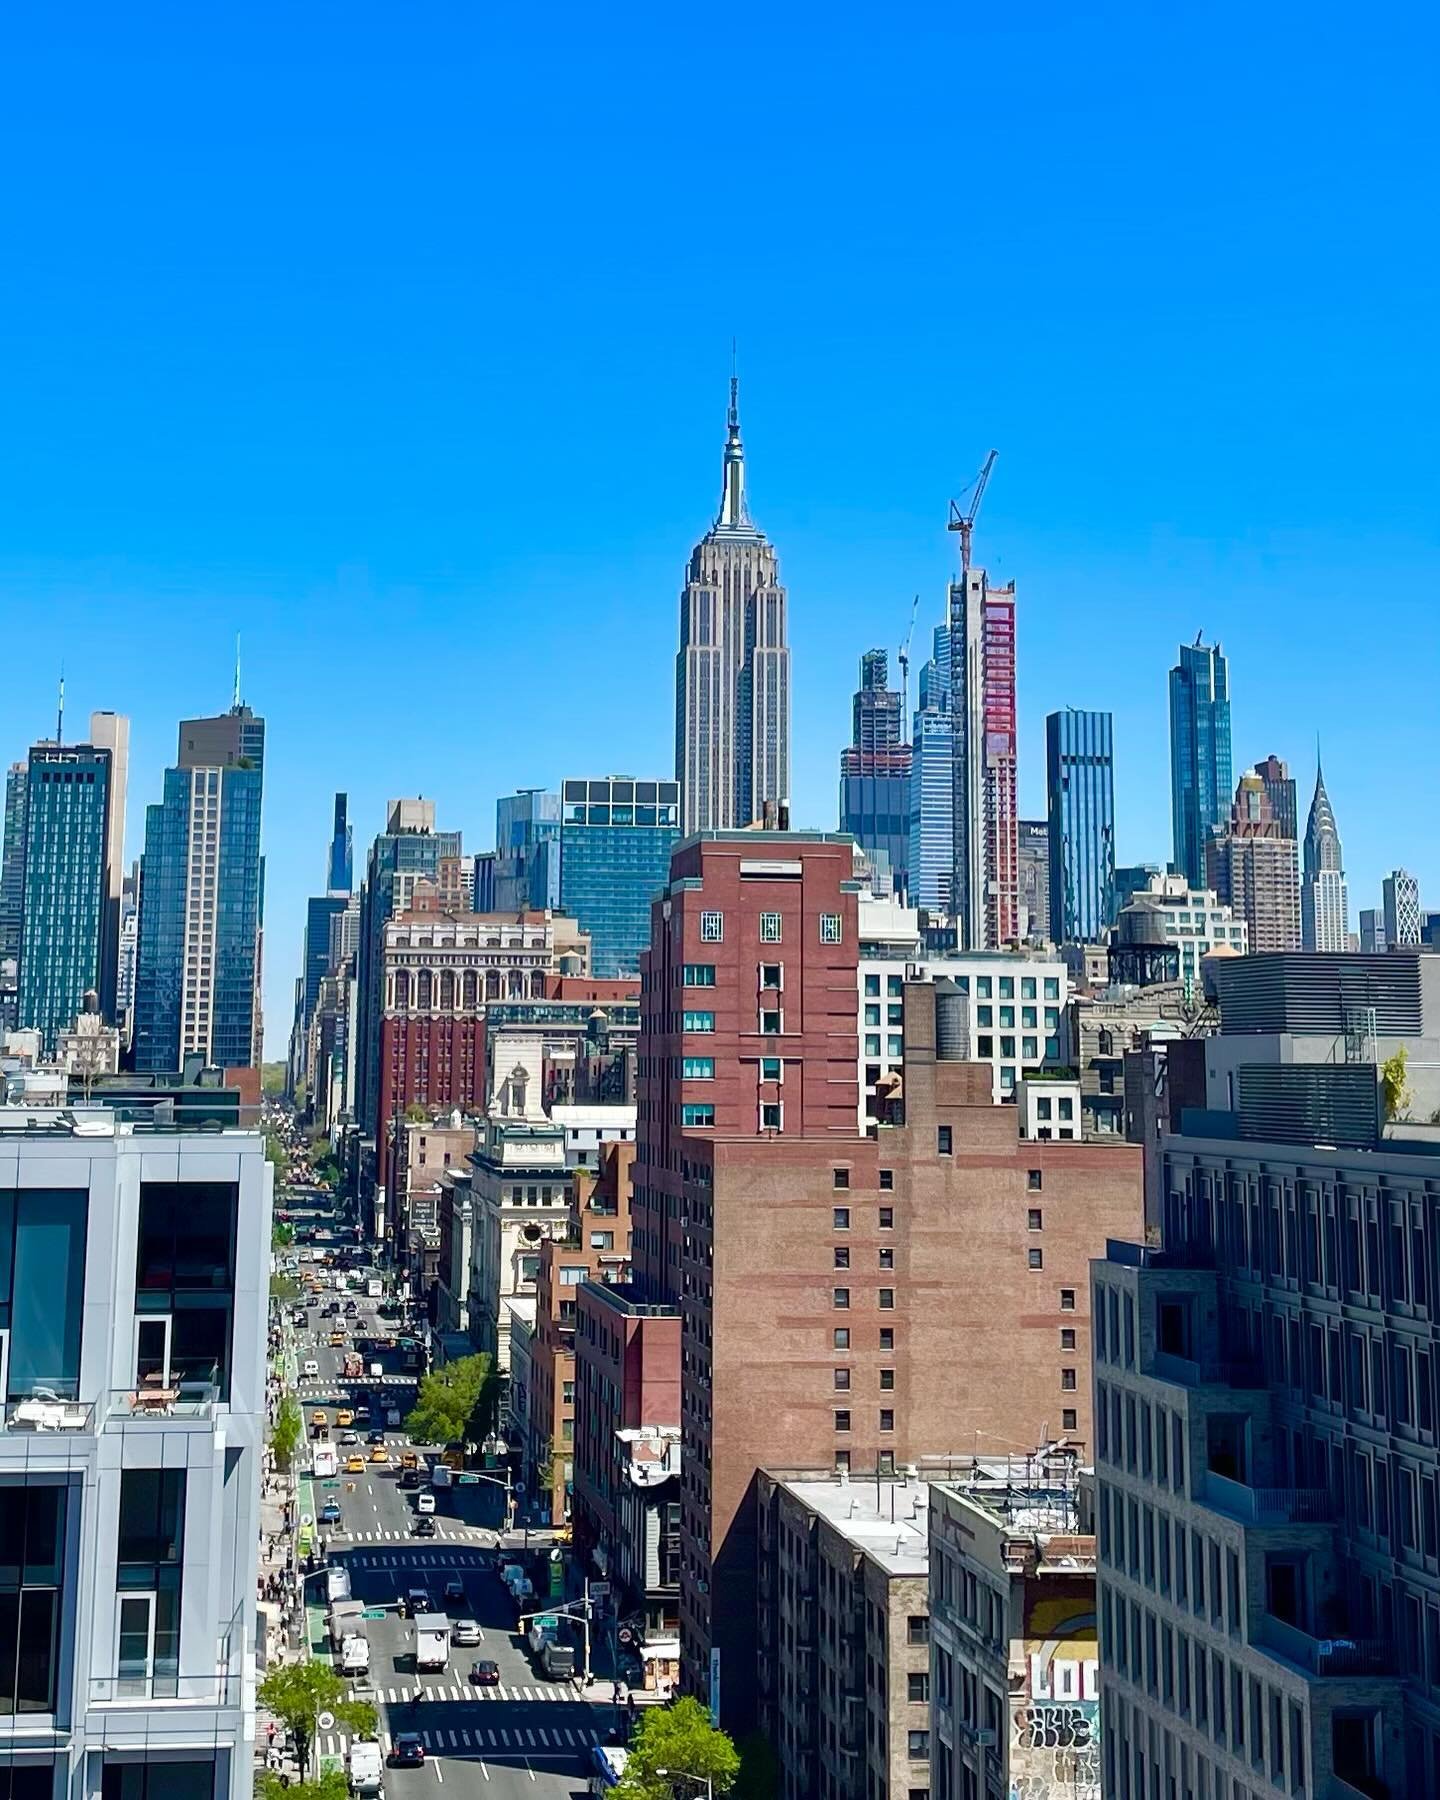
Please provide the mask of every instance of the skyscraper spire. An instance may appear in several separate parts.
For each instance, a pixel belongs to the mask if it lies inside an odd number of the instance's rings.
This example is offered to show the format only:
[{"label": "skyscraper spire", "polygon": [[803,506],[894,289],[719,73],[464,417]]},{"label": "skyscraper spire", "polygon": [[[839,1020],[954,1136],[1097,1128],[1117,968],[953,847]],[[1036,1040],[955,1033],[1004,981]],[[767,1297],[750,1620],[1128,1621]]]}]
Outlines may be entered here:
[{"label": "skyscraper spire", "polygon": [[241,640],[240,635],[237,631],[235,643],[235,670],[232,709],[238,713],[242,705],[241,692]]},{"label": "skyscraper spire", "polygon": [[738,375],[735,369],[735,346],[732,338],[732,368],[723,469],[722,503],[717,525],[720,529],[745,530],[751,527],[744,491],[744,454],[740,431],[738,403]]},{"label": "skyscraper spire", "polygon": [[64,686],[64,668],[62,662],[59,678],[57,708],[57,721],[55,741],[57,745],[63,744]]}]

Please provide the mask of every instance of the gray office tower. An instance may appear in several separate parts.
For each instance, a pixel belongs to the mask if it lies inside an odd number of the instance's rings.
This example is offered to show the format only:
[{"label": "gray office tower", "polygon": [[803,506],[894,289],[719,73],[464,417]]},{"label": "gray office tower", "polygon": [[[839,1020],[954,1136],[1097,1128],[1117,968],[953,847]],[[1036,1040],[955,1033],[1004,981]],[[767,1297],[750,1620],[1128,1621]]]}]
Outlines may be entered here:
[{"label": "gray office tower", "polygon": [[913,722],[910,792],[910,825],[907,863],[910,904],[938,913],[948,912],[953,871],[953,736],[951,714],[950,630],[944,625],[934,628],[932,657],[922,666],[919,682],[919,704]]},{"label": "gray office tower", "polygon": [[1169,675],[1171,758],[1172,818],[1175,865],[1193,889],[1205,887],[1207,846],[1212,829],[1224,824],[1233,792],[1230,697],[1228,664],[1219,645],[1206,647],[1197,636],[1196,644],[1180,647],[1178,664]]},{"label": "gray office tower", "polygon": [[1049,914],[1056,943],[1097,943],[1112,917],[1114,864],[1113,723],[1111,713],[1067,710],[1047,715],[1046,728],[1049,847]]},{"label": "gray office tower", "polygon": [[738,384],[732,377],[719,516],[692,553],[680,604],[680,641],[676,665],[675,774],[681,785],[684,833],[745,827],[761,817],[767,803],[788,801],[790,776],[790,656],[786,632],[786,593],[779,581],[775,549],[750,518],[745,491],[745,464],[738,412]]},{"label": "gray office tower", "polygon": [[852,833],[872,860],[875,893],[907,892],[910,810],[911,747],[904,741],[903,695],[888,688],[888,657],[883,649],[871,649],[861,659],[859,688],[853,698],[852,744],[841,752],[840,791],[840,830]]},{"label": "gray office tower", "polygon": [[1433,1057],[1440,962],[1433,958],[1290,953],[1234,958],[1217,966],[1221,1032],[1206,1043],[1206,1100],[1161,1139],[1163,1218],[1159,1245],[1115,1244],[1092,1266],[1102,1790],[1117,1800],[1188,1796],[1193,1800],[1370,1800],[1440,1794],[1440,1484],[1435,1451],[1440,1357],[1440,1187],[1425,1125],[1384,1119],[1377,1067],[1401,1048]]}]

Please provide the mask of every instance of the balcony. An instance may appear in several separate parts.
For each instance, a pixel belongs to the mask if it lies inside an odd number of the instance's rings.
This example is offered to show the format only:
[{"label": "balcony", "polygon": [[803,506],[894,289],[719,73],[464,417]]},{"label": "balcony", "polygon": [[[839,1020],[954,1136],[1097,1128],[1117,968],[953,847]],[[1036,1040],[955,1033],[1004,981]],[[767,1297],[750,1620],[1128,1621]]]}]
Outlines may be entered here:
[{"label": "balcony", "polygon": [[5,1431],[44,1433],[85,1434],[95,1431],[95,1405],[76,1399],[64,1399],[48,1389],[37,1389],[33,1394],[20,1400],[5,1403],[3,1407],[3,1422]]},{"label": "balcony", "polygon": [[1333,1507],[1328,1490],[1319,1488],[1267,1488],[1255,1487],[1208,1470],[1204,1477],[1203,1497],[1206,1504],[1234,1519],[1251,1526],[1271,1526],[1330,1523],[1333,1519]]},{"label": "balcony", "polygon": [[1233,1360],[1215,1359],[1197,1360],[1158,1350],[1152,1356],[1146,1373],[1155,1378],[1190,1388],[1221,1387],[1248,1390],[1263,1389],[1268,1385],[1263,1365],[1258,1359]]},{"label": "balcony", "polygon": [[136,1389],[110,1390],[104,1401],[104,1428],[108,1430],[153,1423],[174,1429],[177,1425],[209,1424],[219,1400],[219,1387],[213,1382],[181,1380],[168,1387],[142,1384]]},{"label": "balcony", "polygon": [[1398,1674],[1393,1646],[1383,1640],[1354,1638],[1343,1636],[1319,1639],[1300,1628],[1267,1613],[1261,1618],[1256,1640],[1261,1647],[1317,1678],[1381,1679]]}]

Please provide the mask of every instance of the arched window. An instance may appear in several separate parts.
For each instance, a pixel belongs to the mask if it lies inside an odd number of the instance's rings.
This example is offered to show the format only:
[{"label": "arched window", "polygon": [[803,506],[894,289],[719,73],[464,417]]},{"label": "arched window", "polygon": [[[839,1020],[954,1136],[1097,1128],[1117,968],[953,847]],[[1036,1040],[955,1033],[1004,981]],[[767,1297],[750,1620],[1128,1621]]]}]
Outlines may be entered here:
[{"label": "arched window", "polygon": [[513,999],[524,999],[524,975],[519,971],[511,970],[508,975],[508,996]]},{"label": "arched window", "polygon": [[431,972],[427,970],[421,970],[417,976],[416,989],[416,1003],[418,1008],[423,1011],[429,1011],[433,1004],[433,984]]},{"label": "arched window", "polygon": [[445,969],[440,976],[440,1010],[450,1012],[454,1010],[455,1004],[455,981],[453,972]]},{"label": "arched window", "polygon": [[468,1011],[473,1010],[477,1003],[477,979],[475,971],[468,970],[463,974],[463,1008]]},{"label": "arched window", "polygon": [[397,973],[395,979],[395,1007],[400,1010],[407,1010],[411,1003],[411,979],[408,971],[401,970]]},{"label": "arched window", "polygon": [[545,979],[543,973],[539,971],[534,971],[531,976],[531,997],[535,999],[543,999],[545,991]]},{"label": "arched window", "polygon": [[485,992],[487,1000],[498,1000],[500,996],[500,977],[498,971],[491,969],[485,973]]}]

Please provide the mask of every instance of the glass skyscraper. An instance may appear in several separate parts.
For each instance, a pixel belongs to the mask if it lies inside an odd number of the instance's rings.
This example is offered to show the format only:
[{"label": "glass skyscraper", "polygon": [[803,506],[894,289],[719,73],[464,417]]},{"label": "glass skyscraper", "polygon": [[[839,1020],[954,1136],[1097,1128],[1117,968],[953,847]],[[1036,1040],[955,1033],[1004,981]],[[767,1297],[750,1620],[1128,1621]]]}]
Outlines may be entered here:
[{"label": "glass skyscraper", "polygon": [[1057,943],[1096,943],[1111,920],[1113,901],[1114,856],[1113,719],[1109,713],[1068,709],[1046,716],[1046,742],[1049,862],[1049,913],[1051,933]]},{"label": "glass skyscraper", "polygon": [[854,697],[852,744],[841,752],[840,795],[840,830],[851,833],[874,860],[875,892],[906,891],[909,848],[911,750],[904,741],[903,696],[888,688],[887,652],[875,648],[862,656],[860,686]]},{"label": "glass skyscraper", "polygon": [[240,705],[216,719],[182,721],[178,765],[165,771],[161,801],[148,807],[142,869],[134,1015],[134,1054],[137,1071],[177,1070],[191,1054],[222,1068],[250,1068],[256,1055],[257,986],[263,871],[260,843],[265,722]]},{"label": "glass skyscraper", "polygon": [[591,937],[591,970],[599,979],[638,974],[640,950],[651,942],[650,901],[668,883],[671,851],[680,834],[680,789],[677,781],[608,777],[594,780],[573,779],[563,782],[560,845],[560,904]]},{"label": "glass skyscraper", "polygon": [[334,797],[333,833],[328,857],[327,893],[348,895],[353,887],[353,831],[348,819],[348,796],[338,792]]},{"label": "glass skyscraper", "polygon": [[934,628],[933,657],[922,666],[919,683],[919,705],[913,720],[909,831],[907,866],[910,905],[938,912],[948,912],[953,871],[953,736],[951,718],[950,630],[946,625]]},{"label": "glass skyscraper", "polygon": [[1180,647],[1178,664],[1169,675],[1173,839],[1175,865],[1193,889],[1204,889],[1206,876],[1206,848],[1212,828],[1224,825],[1234,787],[1232,774],[1230,697],[1227,661],[1219,645],[1207,647],[1197,638],[1195,644]]},{"label": "glass skyscraper", "polygon": [[30,750],[25,788],[17,1024],[40,1031],[46,1052],[54,1052],[59,1032],[74,1025],[88,989],[96,991],[104,1017],[114,1019],[118,942],[106,952],[105,936],[109,923],[111,808],[123,804],[123,791],[114,792],[114,755],[110,747],[93,744],[70,746],[46,742]]},{"label": "glass skyscraper", "polygon": [[559,873],[557,857],[545,854],[548,845],[559,841],[561,805],[559,794],[541,789],[528,789],[498,799],[496,811],[496,846],[493,885],[493,908],[497,913],[552,909],[559,904]]}]

